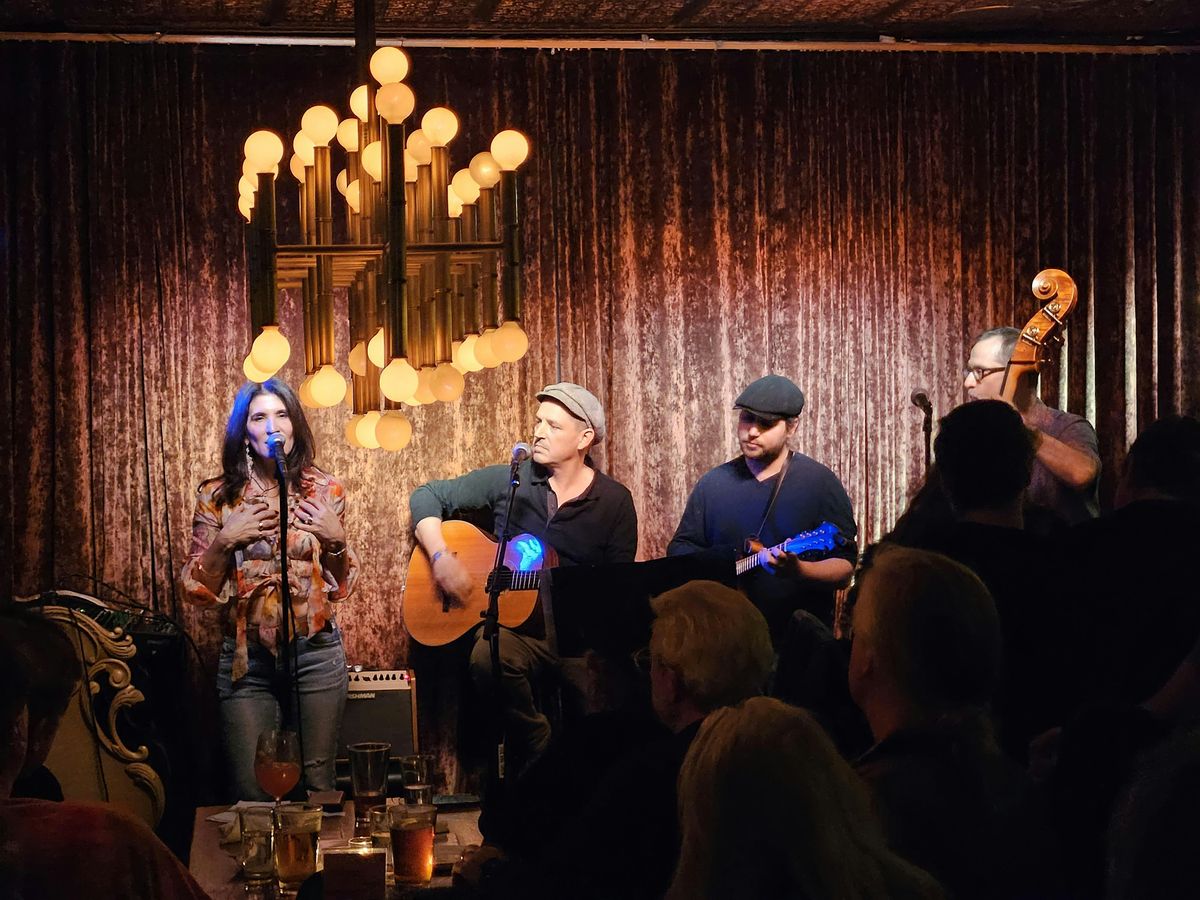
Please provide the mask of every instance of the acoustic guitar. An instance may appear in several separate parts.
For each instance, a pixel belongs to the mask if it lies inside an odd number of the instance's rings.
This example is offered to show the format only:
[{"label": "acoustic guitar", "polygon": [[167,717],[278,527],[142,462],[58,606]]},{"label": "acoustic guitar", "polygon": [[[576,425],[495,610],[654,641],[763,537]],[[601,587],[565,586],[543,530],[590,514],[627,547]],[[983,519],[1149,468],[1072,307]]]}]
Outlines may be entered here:
[{"label": "acoustic guitar", "polygon": [[1040,371],[1046,361],[1045,350],[1062,342],[1065,319],[1077,303],[1077,290],[1073,279],[1064,271],[1057,269],[1045,269],[1036,276],[1032,285],[1032,293],[1043,305],[1028,321],[1022,330],[1005,371],[1001,394],[1002,399],[1012,403],[1021,379],[1027,373]]},{"label": "acoustic guitar", "polygon": [[846,539],[835,525],[827,521],[821,523],[817,528],[800,533],[773,547],[767,548],[760,542],[751,538],[746,541],[748,555],[736,562],[736,574],[741,576],[764,564],[769,558],[770,552],[782,552],[805,556],[806,559],[820,559],[825,557],[828,552],[846,543]]},{"label": "acoustic guitar", "polygon": [[[488,606],[489,580],[495,560],[497,541],[468,522],[450,520],[442,523],[442,531],[449,551],[455,554],[471,577],[471,587],[464,597],[455,597],[443,593],[436,583],[429,557],[418,543],[409,561],[403,597],[403,621],[410,635],[424,646],[440,646],[453,642],[480,624]],[[542,571],[558,564],[553,549],[532,534],[521,534],[510,539],[505,553],[499,602],[499,623],[513,630],[523,625],[537,608]]]}]

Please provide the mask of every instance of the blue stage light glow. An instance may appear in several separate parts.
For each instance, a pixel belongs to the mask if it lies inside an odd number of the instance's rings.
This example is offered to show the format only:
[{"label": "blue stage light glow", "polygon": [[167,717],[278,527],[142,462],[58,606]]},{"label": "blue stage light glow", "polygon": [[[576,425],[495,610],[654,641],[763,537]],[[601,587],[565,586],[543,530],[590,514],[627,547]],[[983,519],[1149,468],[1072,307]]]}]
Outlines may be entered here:
[{"label": "blue stage light glow", "polygon": [[541,541],[533,537],[527,537],[513,542],[521,556],[517,567],[517,571],[526,572],[539,568],[544,555],[544,548]]}]

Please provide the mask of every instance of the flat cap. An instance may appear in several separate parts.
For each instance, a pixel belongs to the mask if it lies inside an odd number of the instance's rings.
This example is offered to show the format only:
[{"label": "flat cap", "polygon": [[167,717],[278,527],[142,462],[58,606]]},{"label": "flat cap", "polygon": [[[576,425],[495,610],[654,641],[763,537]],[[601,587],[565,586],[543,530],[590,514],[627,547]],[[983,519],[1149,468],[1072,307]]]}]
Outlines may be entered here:
[{"label": "flat cap", "polygon": [[780,375],[770,374],[757,379],[745,388],[735,401],[734,408],[743,409],[764,417],[790,418],[798,415],[804,407],[805,397],[801,390],[789,379]]},{"label": "flat cap", "polygon": [[602,442],[606,432],[604,409],[599,400],[588,390],[577,384],[565,382],[545,386],[535,397],[540,401],[550,400],[559,403],[574,417],[582,421],[593,430],[595,437],[594,443]]}]

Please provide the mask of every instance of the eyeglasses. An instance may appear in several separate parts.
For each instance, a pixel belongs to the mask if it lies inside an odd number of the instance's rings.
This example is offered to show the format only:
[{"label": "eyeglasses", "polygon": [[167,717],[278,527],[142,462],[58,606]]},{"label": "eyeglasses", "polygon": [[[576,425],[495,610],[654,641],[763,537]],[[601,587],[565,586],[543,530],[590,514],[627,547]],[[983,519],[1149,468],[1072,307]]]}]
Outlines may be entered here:
[{"label": "eyeglasses", "polygon": [[977,383],[982,381],[987,376],[994,373],[1003,371],[1008,367],[1004,366],[996,367],[968,367],[963,369],[962,372],[964,378],[973,376]]}]

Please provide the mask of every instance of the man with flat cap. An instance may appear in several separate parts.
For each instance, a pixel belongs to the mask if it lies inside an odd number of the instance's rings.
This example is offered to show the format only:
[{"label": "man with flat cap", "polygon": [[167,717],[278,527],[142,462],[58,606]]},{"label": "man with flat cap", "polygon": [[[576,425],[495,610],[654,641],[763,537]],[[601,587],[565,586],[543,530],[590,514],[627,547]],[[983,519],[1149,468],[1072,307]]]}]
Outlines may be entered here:
[{"label": "man with flat cap", "polygon": [[742,455],[705,473],[694,487],[667,553],[672,556],[717,548],[733,548],[744,553],[746,539],[753,538],[770,548],[828,521],[837,527],[847,540],[825,559],[807,560],[790,553],[771,552],[763,565],[742,576],[739,584],[765,616],[776,646],[780,645],[793,611],[804,608],[828,624],[832,621],[835,592],[849,582],[857,555],[856,532],[851,503],[841,482],[828,468],[805,455],[787,448],[804,405],[804,394],[791,380],[771,373],[753,382],[739,395],[733,407],[739,411],[737,434]]},{"label": "man with flat cap", "polygon": [[[539,391],[531,459],[520,464],[520,483],[507,519],[509,536],[530,533],[557,551],[560,566],[599,565],[634,561],[637,547],[637,518],[630,490],[593,467],[587,451],[606,436],[604,409],[595,395],[577,384],[561,382]],[[497,533],[503,522],[510,484],[510,466],[502,464],[479,469],[454,479],[431,481],[414,490],[409,501],[416,538],[431,560],[434,577],[442,591],[457,596],[465,593],[471,583],[464,567],[448,549],[441,529],[443,519],[490,515],[492,532]],[[500,694],[506,713],[507,750],[513,772],[519,772],[545,750],[550,738],[549,720],[534,706],[532,683],[542,671],[559,663],[546,641],[501,627],[500,648],[502,675]],[[489,693],[493,684],[490,651],[479,629],[471,655],[470,669],[473,681],[482,692]]]}]

